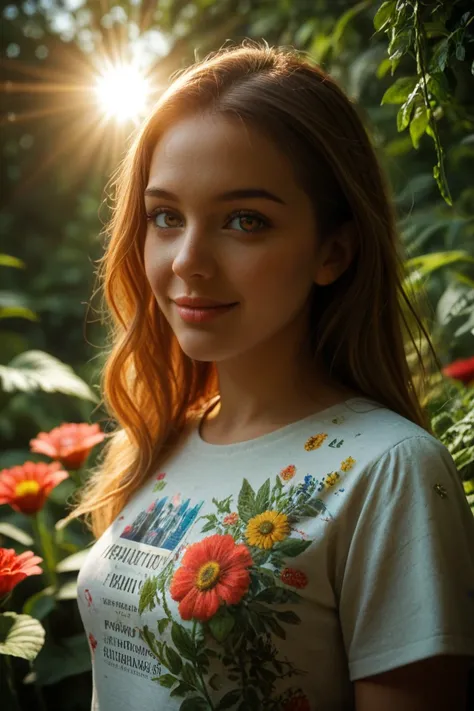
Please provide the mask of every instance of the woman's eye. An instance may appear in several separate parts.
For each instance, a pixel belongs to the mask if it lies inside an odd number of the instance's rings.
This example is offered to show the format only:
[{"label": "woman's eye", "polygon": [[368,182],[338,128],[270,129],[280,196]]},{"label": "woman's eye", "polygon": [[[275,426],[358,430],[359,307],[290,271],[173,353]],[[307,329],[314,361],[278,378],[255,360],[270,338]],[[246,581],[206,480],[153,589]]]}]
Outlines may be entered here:
[{"label": "woman's eye", "polygon": [[161,210],[148,217],[150,218],[155,226],[161,228],[175,228],[179,226],[179,217],[169,211]]},{"label": "woman's eye", "polygon": [[264,218],[252,213],[242,213],[232,217],[228,224],[230,227],[235,222],[237,223],[238,227],[232,227],[230,228],[246,232],[254,232],[260,230],[269,225]]}]

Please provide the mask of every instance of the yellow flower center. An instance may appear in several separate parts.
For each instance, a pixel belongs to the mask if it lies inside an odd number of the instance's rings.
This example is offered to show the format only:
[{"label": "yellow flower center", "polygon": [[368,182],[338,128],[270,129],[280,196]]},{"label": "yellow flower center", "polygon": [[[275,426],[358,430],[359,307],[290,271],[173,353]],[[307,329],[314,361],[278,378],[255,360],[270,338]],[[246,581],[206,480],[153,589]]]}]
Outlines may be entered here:
[{"label": "yellow flower center", "polygon": [[274,531],[275,527],[273,523],[273,522],[266,520],[268,521],[263,521],[260,525],[258,529],[261,534],[264,535],[269,535]]},{"label": "yellow flower center", "polygon": [[20,482],[16,485],[15,490],[15,495],[18,497],[23,497],[28,495],[37,494],[40,489],[40,486],[38,482],[34,480],[28,480]]},{"label": "yellow flower center", "polygon": [[215,586],[219,578],[221,570],[220,565],[214,561],[210,561],[202,566],[199,571],[197,576],[196,583],[197,588],[202,591],[210,589]]}]

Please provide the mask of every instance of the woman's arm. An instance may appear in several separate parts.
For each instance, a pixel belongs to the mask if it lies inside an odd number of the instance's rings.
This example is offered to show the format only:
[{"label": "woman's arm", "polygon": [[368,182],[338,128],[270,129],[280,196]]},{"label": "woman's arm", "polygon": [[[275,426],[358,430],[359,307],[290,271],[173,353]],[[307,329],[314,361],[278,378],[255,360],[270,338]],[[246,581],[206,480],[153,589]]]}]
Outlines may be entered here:
[{"label": "woman's arm", "polygon": [[354,681],[355,690],[356,711],[467,711],[467,691],[469,658],[443,655],[431,658],[370,677]]}]

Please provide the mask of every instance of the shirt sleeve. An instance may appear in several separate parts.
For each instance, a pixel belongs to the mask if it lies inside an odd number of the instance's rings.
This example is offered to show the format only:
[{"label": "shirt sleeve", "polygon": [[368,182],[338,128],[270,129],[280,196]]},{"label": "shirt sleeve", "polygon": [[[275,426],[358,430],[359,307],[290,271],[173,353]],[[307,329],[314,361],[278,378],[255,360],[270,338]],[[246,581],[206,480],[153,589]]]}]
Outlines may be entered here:
[{"label": "shirt sleeve", "polygon": [[341,532],[343,561],[339,561],[339,613],[351,680],[367,677],[427,658],[443,654],[474,655],[474,518],[468,505],[459,476],[448,450],[431,436],[415,436],[402,441],[383,455],[357,480],[354,505],[349,506]]}]

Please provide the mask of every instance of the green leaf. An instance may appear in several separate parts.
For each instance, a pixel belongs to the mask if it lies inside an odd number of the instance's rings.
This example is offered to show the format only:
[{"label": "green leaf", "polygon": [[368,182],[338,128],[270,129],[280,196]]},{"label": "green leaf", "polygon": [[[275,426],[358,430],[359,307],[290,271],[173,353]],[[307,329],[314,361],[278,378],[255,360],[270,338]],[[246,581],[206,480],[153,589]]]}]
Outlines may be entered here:
[{"label": "green leaf", "polygon": [[17,542],[26,547],[32,546],[34,542],[33,538],[27,533],[18,527],[14,525],[7,522],[0,522],[0,536],[5,536]]},{"label": "green leaf", "polygon": [[346,27],[353,19],[356,16],[366,9],[371,4],[370,0],[363,0],[347,10],[338,18],[331,37],[333,44],[337,45],[343,37]]},{"label": "green leaf", "polygon": [[139,604],[139,609],[138,609],[140,616],[146,610],[152,611],[156,605],[155,600],[157,593],[158,581],[156,577],[150,577],[145,580],[140,593]]},{"label": "green leaf", "polygon": [[406,129],[410,122],[414,107],[414,102],[410,99],[402,105],[397,113],[396,122],[397,120],[397,131],[400,132]]},{"label": "green leaf", "polygon": [[56,596],[58,600],[73,600],[77,599],[77,580],[73,580],[66,583],[60,587]]},{"label": "green leaf", "polygon": [[184,696],[191,691],[195,690],[187,684],[186,683],[180,682],[170,693],[170,697],[182,697]]},{"label": "green leaf", "polygon": [[210,711],[210,707],[207,701],[202,697],[195,696],[187,698],[183,701],[180,707],[180,711]]},{"label": "green leaf", "polygon": [[82,633],[65,638],[56,644],[49,637],[35,662],[35,670],[37,674],[38,684],[43,685],[54,684],[68,677],[77,675],[85,672],[89,672],[91,668],[91,658],[89,645],[86,636]]},{"label": "green leaf", "polygon": [[22,612],[35,618],[40,620],[47,616],[55,607],[54,587],[48,587],[33,595],[27,599],[23,606]]},{"label": "green leaf", "polygon": [[83,563],[89,552],[89,549],[86,549],[75,553],[63,559],[56,567],[57,572],[61,573],[66,572],[79,571]]},{"label": "green leaf", "polygon": [[38,321],[37,315],[30,309],[26,307],[20,306],[0,306],[0,319],[15,318],[22,318],[31,321]]},{"label": "green leaf", "polygon": [[410,76],[408,77],[401,77],[394,82],[386,91],[382,97],[381,104],[403,104],[414,90],[418,83],[418,76]]},{"label": "green leaf", "polygon": [[25,268],[25,263],[21,260],[15,257],[5,254],[0,254],[0,266],[3,266],[17,268]]},{"label": "green leaf", "polygon": [[158,679],[158,683],[162,686],[166,688],[171,688],[178,680],[176,677],[170,674],[163,674],[165,675],[161,675]]},{"label": "green leaf", "polygon": [[285,540],[280,542],[275,545],[273,550],[277,551],[288,557],[296,557],[302,553],[311,545],[312,541],[310,540],[301,540],[292,538],[288,538]]},{"label": "green leaf", "polygon": [[187,661],[183,666],[181,674],[182,678],[187,684],[196,689],[199,688],[199,683],[197,675],[195,670],[193,666]]},{"label": "green leaf", "polygon": [[284,640],[286,639],[286,632],[277,621],[273,618],[269,617],[265,621],[275,635]]},{"label": "green leaf", "polygon": [[160,663],[165,664],[166,660],[163,659],[162,651],[163,649],[163,644],[157,641],[153,632],[149,629],[148,625],[144,625],[144,626],[139,632],[141,639],[146,643],[150,650],[158,659]]},{"label": "green leaf", "polygon": [[448,38],[444,38],[437,43],[433,52],[430,64],[432,71],[444,72],[446,67],[449,54],[449,50],[450,44]]},{"label": "green leaf", "polygon": [[456,50],[455,55],[456,53],[456,59],[461,62],[465,60],[466,52],[465,47],[460,43],[459,42],[456,46]]},{"label": "green leaf", "polygon": [[424,106],[418,108],[413,119],[412,120],[409,127],[410,136],[415,149],[418,149],[421,136],[424,134],[427,127],[429,123],[429,113],[426,107]]},{"label": "green leaf", "polygon": [[2,290],[0,293],[0,318],[25,318],[32,321],[37,321],[38,317],[31,309],[27,298],[24,294]]},{"label": "green leaf", "polygon": [[389,22],[393,14],[395,14],[396,0],[391,0],[383,3],[379,8],[376,13],[373,21],[374,27],[376,31],[380,31],[384,29]]},{"label": "green leaf", "polygon": [[274,604],[278,604],[295,603],[300,602],[300,595],[292,590],[291,590],[277,586],[271,586],[261,591],[255,598],[256,601]]},{"label": "green leaf", "polygon": [[178,653],[170,645],[166,645],[166,656],[168,663],[168,667],[173,674],[180,674],[182,667],[182,660]]},{"label": "green leaf", "polygon": [[225,641],[234,627],[235,623],[235,619],[226,608],[222,607],[216,615],[210,619],[208,624],[212,636],[220,643]]},{"label": "green leaf", "polygon": [[224,711],[230,708],[239,702],[242,697],[242,691],[239,689],[232,689],[223,696],[219,702],[216,707],[216,711]]},{"label": "green leaf", "polygon": [[41,390],[48,392],[58,392],[97,402],[97,398],[86,383],[73,372],[72,368],[45,352],[32,350],[20,354],[11,361],[8,366],[0,365],[0,382],[5,392],[21,391],[26,392]]},{"label": "green leaf", "polygon": [[301,620],[295,612],[291,611],[277,611],[275,614],[279,620],[288,624],[300,624]]},{"label": "green leaf", "polygon": [[398,61],[405,55],[412,45],[413,35],[413,31],[411,28],[405,29],[393,37],[389,44],[388,50],[389,58],[393,61]]},{"label": "green leaf", "polygon": [[187,630],[181,625],[173,621],[171,631],[171,636],[174,644],[177,649],[182,655],[184,657],[189,660],[194,661],[196,654],[195,646],[191,637]]},{"label": "green leaf", "polygon": [[35,659],[43,646],[45,639],[45,631],[39,621],[28,615],[11,612],[5,612],[0,615],[0,654],[18,657],[31,661]]},{"label": "green leaf", "polygon": [[270,490],[270,481],[268,478],[260,488],[257,494],[256,500],[255,507],[257,513],[262,513],[266,511],[269,506]]},{"label": "green leaf", "polygon": [[241,519],[246,523],[257,514],[256,508],[255,493],[247,479],[244,479],[238,500],[238,512]]},{"label": "green leaf", "polygon": [[159,620],[158,619],[157,625],[158,631],[161,636],[169,624],[170,620],[167,618],[163,618]]},{"label": "green leaf", "polygon": [[421,272],[425,275],[430,273],[439,268],[458,262],[464,262],[474,264],[474,257],[463,251],[457,250],[442,252],[434,252],[409,259],[405,262],[406,268],[410,271],[415,269]]}]

